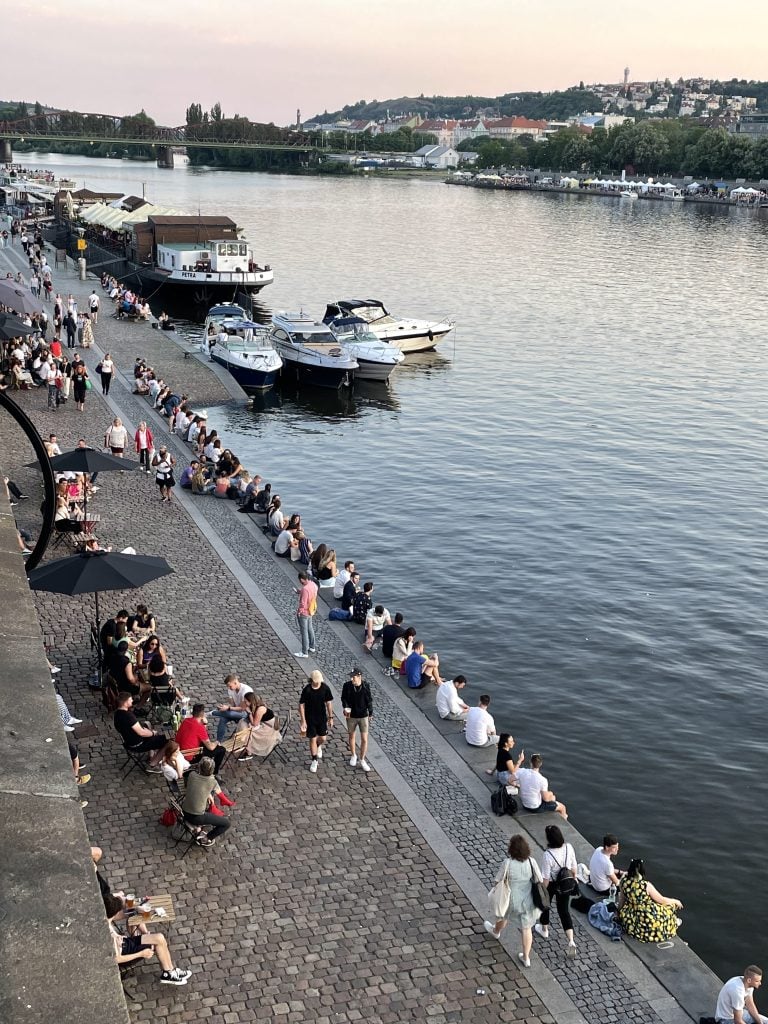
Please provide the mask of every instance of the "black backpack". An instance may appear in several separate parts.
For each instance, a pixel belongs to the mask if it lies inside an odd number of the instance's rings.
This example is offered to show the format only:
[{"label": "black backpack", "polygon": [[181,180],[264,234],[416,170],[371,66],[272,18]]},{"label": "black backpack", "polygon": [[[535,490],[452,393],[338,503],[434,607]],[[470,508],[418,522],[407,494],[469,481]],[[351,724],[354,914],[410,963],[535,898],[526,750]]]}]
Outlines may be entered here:
[{"label": "black backpack", "polygon": [[[578,884],[570,869],[565,866],[561,866],[551,850],[547,851],[559,868],[559,870],[554,880],[556,893],[563,896],[571,896],[577,894],[578,890]],[[565,859],[567,860],[567,849]]]},{"label": "black backpack", "polygon": [[494,814],[499,816],[506,815],[515,815],[518,810],[518,803],[516,799],[508,793],[505,785],[499,785],[497,789],[491,794],[491,808]]}]

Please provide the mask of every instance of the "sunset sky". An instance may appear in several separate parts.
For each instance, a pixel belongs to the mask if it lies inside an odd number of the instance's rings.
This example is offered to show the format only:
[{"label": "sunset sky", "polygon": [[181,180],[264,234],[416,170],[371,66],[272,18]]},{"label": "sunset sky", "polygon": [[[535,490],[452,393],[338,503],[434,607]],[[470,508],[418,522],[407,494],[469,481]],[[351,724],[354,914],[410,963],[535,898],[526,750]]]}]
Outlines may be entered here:
[{"label": "sunset sky", "polygon": [[143,108],[161,124],[180,125],[188,102],[199,101],[206,109],[219,100],[225,112],[278,123],[292,122],[298,106],[304,118],[357,100],[437,93],[494,95],[512,90],[564,88],[579,81],[618,81],[627,63],[635,79],[696,76],[766,78],[765,39],[768,32],[768,4],[749,3],[735,12],[714,1],[584,5],[558,0],[536,5],[515,0],[356,0],[134,0],[129,4],[90,0],[65,5],[57,0],[10,0],[3,8],[3,54],[0,99],[38,99],[44,104],[88,111],[127,114]]}]

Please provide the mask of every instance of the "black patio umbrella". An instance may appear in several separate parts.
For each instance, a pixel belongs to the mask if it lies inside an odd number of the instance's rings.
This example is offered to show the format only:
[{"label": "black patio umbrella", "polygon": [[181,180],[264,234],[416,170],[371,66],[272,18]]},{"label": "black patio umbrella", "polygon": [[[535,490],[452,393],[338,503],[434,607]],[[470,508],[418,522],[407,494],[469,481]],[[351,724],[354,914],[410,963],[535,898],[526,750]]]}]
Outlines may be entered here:
[{"label": "black patio umbrella", "polygon": [[[156,579],[175,572],[163,557],[142,555],[131,555],[114,552],[84,552],[65,558],[46,563],[30,572],[28,577],[30,589],[73,596],[91,593],[95,595],[96,635],[100,638],[99,594],[103,592],[138,588]],[[101,684],[102,660],[100,645],[98,651],[99,680]]]},{"label": "black patio umbrella", "polygon": [[[86,474],[115,471],[132,471],[139,468],[139,463],[117,457],[109,453],[101,452],[91,448],[78,448],[50,458],[50,463],[54,472],[72,472]],[[39,468],[39,462],[27,463],[27,468]],[[87,493],[84,497],[84,514],[87,519]]]},{"label": "black patio umbrella", "polygon": [[24,313],[34,314],[42,312],[44,307],[42,301],[34,296],[28,287],[9,279],[1,279],[0,284],[0,303],[10,308],[19,314]]},{"label": "black patio umbrella", "polygon": [[28,326],[18,317],[12,314],[0,314],[0,340],[7,341],[19,337],[25,337],[35,333],[36,328]]}]

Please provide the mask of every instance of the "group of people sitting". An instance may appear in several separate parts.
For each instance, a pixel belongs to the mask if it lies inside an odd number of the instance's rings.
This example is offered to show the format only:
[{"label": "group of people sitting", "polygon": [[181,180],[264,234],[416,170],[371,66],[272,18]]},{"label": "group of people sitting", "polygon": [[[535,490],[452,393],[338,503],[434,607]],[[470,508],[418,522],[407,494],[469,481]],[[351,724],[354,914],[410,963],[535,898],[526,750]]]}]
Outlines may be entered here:
[{"label": "group of people sitting", "polygon": [[114,303],[114,311],[113,316],[118,319],[126,318],[148,320],[152,319],[152,313],[148,302],[145,298],[124,286],[113,276],[103,273],[101,279],[101,287]]}]

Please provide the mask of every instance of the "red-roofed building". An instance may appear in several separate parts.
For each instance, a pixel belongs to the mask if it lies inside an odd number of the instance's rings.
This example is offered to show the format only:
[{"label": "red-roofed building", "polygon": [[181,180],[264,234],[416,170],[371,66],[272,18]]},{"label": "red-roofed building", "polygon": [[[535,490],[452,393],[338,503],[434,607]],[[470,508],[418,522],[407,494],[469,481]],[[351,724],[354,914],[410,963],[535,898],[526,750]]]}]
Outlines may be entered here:
[{"label": "red-roofed building", "polygon": [[521,135],[529,135],[535,138],[543,137],[547,128],[547,121],[532,120],[521,116],[503,118],[486,122],[490,136],[508,140]]}]

